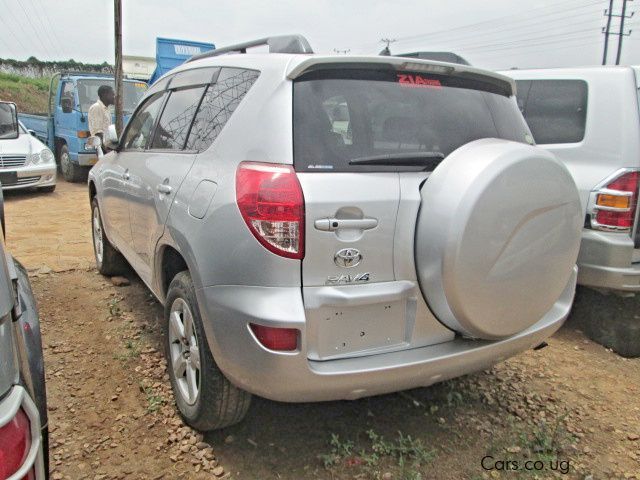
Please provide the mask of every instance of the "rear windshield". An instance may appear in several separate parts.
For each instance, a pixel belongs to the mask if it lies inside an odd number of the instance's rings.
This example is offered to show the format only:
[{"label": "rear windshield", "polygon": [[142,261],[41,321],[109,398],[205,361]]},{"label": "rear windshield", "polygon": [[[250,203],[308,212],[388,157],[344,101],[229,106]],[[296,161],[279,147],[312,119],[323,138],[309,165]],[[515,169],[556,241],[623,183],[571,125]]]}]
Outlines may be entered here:
[{"label": "rear windshield", "polygon": [[451,76],[389,70],[364,71],[355,69],[330,72],[316,72],[294,82],[293,111],[294,119],[294,164],[297,171],[384,171],[415,170],[417,167],[368,165],[349,165],[351,160],[384,155],[405,155],[433,152],[445,156],[468,142],[483,138],[498,138],[522,142],[532,142],[530,133],[514,99],[509,97],[509,90],[494,84]]}]

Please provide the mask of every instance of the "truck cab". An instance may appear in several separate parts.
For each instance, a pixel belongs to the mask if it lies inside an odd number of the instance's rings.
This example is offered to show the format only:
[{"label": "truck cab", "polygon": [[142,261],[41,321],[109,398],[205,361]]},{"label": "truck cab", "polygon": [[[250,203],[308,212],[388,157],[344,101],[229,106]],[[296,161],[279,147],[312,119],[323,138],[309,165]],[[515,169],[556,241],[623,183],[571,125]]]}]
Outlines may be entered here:
[{"label": "truck cab", "polygon": [[[55,154],[59,169],[67,181],[77,182],[85,180],[89,168],[97,162],[96,152],[85,149],[86,140],[90,135],[88,121],[88,109],[98,100],[97,90],[102,85],[109,85],[115,88],[115,81],[112,75],[95,73],[58,73],[53,76],[50,83],[48,112],[40,114],[20,114],[19,117],[28,130],[32,130]],[[123,108],[126,122],[147,88],[147,84],[136,80],[125,80],[123,88]]]}]

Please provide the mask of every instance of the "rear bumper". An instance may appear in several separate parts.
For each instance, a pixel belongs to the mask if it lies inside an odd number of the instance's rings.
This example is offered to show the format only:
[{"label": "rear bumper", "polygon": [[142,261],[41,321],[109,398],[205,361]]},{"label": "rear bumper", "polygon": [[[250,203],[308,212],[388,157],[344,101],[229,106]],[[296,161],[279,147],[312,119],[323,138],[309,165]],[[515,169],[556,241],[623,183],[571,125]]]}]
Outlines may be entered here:
[{"label": "rear bumper", "polygon": [[45,473],[43,443],[43,435],[41,429],[41,424],[37,408],[29,396],[26,390],[21,386],[14,386],[7,396],[0,403],[0,428],[15,418],[18,409],[22,408],[29,419],[31,430],[31,444],[29,452],[23,464],[20,468],[14,475],[10,476],[8,480],[17,480],[25,478],[30,471],[34,468],[36,480],[43,480],[46,478]]},{"label": "rear bumper", "polygon": [[599,288],[635,292],[640,292],[640,263],[634,263],[634,243],[628,234],[596,231],[584,229],[578,261],[579,270],[578,281],[580,285]]},{"label": "rear bumper", "polygon": [[56,179],[57,171],[56,166],[53,162],[52,164],[30,166],[26,166],[14,169],[1,170],[4,172],[14,172],[17,174],[18,182],[11,184],[2,184],[2,190],[10,190],[26,188],[54,186],[56,183]]},{"label": "rear bumper", "polygon": [[[300,402],[353,399],[424,386],[480,370],[539,344],[560,328],[569,313],[574,296],[577,270],[575,270],[560,299],[540,321],[526,330],[506,339],[492,342],[457,338],[452,341],[419,348],[375,355],[324,361],[309,361],[305,349],[305,319],[300,288],[274,288],[235,286],[209,287],[198,291],[198,298],[210,346],[217,363],[229,380],[237,386],[254,394],[277,401]],[[248,327],[249,322],[257,322],[264,325],[297,328],[301,331],[301,349],[292,353],[274,352],[266,349],[258,343]]]}]

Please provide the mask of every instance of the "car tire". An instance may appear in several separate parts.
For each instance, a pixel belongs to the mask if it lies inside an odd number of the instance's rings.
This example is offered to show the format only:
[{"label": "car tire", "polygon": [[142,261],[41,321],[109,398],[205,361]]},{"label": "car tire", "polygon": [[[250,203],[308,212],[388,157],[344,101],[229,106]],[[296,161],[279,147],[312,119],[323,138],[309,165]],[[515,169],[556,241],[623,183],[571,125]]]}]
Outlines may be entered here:
[{"label": "car tire", "polygon": [[[187,424],[199,431],[211,431],[232,425],[241,421],[247,413],[252,395],[232,385],[218,367],[208,346],[196,298],[195,290],[188,270],[175,275],[169,287],[165,307],[165,355],[167,360],[169,375],[179,413]],[[180,358],[185,359],[178,364]]]},{"label": "car tire", "polygon": [[56,185],[52,185],[52,186],[43,187],[39,188],[39,191],[46,193],[52,193],[55,191],[56,187]]},{"label": "car tire", "polygon": [[88,169],[72,162],[67,145],[61,145],[59,152],[59,160],[61,173],[66,181],[76,183],[86,180],[88,173]]},{"label": "car tire", "polygon": [[94,197],[91,202],[92,236],[96,266],[98,270],[102,275],[109,276],[117,275],[123,273],[126,265],[126,261],[120,252],[117,251],[110,242],[105,234],[97,198]]},{"label": "car tire", "polygon": [[640,295],[625,297],[612,293],[607,295],[587,287],[578,287],[571,314],[571,322],[579,328],[592,340],[606,347],[610,348],[621,356],[631,358],[640,357],[640,320],[638,312],[640,311]]}]

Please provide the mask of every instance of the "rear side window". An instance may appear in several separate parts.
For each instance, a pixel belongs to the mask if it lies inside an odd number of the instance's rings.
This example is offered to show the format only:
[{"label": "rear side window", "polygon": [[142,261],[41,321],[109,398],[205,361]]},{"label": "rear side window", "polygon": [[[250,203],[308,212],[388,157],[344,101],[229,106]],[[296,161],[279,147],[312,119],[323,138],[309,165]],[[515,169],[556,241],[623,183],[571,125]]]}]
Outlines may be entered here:
[{"label": "rear side window", "polygon": [[206,92],[195,117],[187,143],[187,150],[203,151],[207,149],[214,141],[244,97],[259,76],[259,71],[234,68],[222,68],[216,83],[210,86]]},{"label": "rear side window", "polygon": [[205,89],[205,86],[172,91],[167,101],[155,131],[153,140],[150,149],[158,149],[182,150],[185,144],[191,123],[195,114]]},{"label": "rear side window", "polygon": [[499,138],[522,142],[530,139],[529,131],[508,88],[491,83],[442,75],[390,71],[344,70],[314,74],[294,82],[294,164],[297,171],[356,171],[415,170],[415,167],[368,165],[350,165],[349,161],[369,157],[433,152],[445,156],[466,143],[483,138]]},{"label": "rear side window", "polygon": [[584,138],[585,133],[588,95],[588,87],[586,82],[581,80],[527,80],[525,81],[517,81],[517,96],[519,106],[531,130],[536,142],[540,144],[556,144],[581,142]]}]

